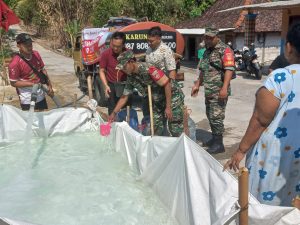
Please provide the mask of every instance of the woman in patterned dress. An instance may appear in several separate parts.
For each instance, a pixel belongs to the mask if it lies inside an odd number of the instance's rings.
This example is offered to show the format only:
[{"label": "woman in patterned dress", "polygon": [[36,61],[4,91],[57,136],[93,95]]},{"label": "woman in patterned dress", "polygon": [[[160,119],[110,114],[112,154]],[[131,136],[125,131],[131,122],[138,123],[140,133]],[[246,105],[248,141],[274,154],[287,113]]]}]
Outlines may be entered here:
[{"label": "woman in patterned dress", "polygon": [[253,114],[245,134],[240,143],[238,148],[229,161],[225,164],[224,169],[228,168],[238,170],[240,161],[246,156],[246,166],[250,172],[249,177],[249,191],[262,203],[272,205],[291,206],[293,198],[300,194],[300,24],[295,24],[288,32],[286,40],[285,51],[285,56],[291,65],[280,69],[274,70],[268,77],[261,88],[257,91],[255,107]]}]

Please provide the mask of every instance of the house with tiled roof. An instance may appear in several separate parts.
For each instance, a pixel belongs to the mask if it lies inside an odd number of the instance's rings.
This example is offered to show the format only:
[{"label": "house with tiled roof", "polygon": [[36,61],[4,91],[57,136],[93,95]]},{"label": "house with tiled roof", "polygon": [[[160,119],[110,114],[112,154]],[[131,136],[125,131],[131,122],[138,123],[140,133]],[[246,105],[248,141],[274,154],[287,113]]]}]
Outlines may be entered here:
[{"label": "house with tiled roof", "polygon": [[[182,33],[184,37],[186,46],[184,57],[188,60],[197,60],[196,53],[206,27],[214,26],[220,30],[220,38],[226,43],[230,41],[232,42],[235,48],[240,49],[245,45],[244,41],[245,33],[245,18],[248,13],[248,10],[239,10],[220,12],[219,11],[239,6],[255,4],[267,2],[272,2],[267,0],[215,0],[217,1],[200,16],[177,24],[175,27],[178,31]],[[273,60],[280,52],[282,21],[282,10],[256,10],[252,12],[256,14],[255,31],[255,35],[253,39],[260,61],[265,62]]]}]

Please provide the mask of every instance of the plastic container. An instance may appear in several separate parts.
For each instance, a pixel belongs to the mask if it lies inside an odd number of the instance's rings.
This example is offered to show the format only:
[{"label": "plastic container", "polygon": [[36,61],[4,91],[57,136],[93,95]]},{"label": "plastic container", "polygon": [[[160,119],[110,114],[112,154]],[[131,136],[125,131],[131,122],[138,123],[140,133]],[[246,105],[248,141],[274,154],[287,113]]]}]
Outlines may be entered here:
[{"label": "plastic container", "polygon": [[[134,130],[139,131],[138,127],[139,127],[138,117],[137,113],[134,109],[130,109],[130,113],[129,126],[133,128]],[[117,115],[117,122],[127,121],[126,120],[127,114],[127,110],[125,109],[121,110]]]},{"label": "plastic container", "polygon": [[141,124],[139,128],[139,132],[145,136],[147,136],[151,135],[150,128],[151,130],[150,125],[150,116],[146,116],[142,119]]},{"label": "plastic container", "polygon": [[108,122],[100,124],[100,132],[101,136],[108,136],[110,134],[111,128],[111,124]]}]

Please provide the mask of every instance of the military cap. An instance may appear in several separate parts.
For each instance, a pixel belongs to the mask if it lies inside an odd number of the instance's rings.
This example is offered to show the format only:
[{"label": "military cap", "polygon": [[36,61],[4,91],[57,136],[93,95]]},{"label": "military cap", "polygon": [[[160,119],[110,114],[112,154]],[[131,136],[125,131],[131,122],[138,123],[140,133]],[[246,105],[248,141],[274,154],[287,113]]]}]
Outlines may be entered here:
[{"label": "military cap", "polygon": [[218,29],[217,29],[214,27],[209,27],[205,29],[205,33],[203,34],[206,36],[214,37],[214,36],[218,35],[219,32]]},{"label": "military cap", "polygon": [[17,35],[16,40],[17,44],[26,43],[32,43],[32,39],[31,38],[28,34],[24,33],[19,33],[21,34]]},{"label": "military cap", "polygon": [[135,57],[133,51],[129,50],[126,51],[120,54],[117,58],[118,63],[116,67],[116,69],[122,70],[124,66],[130,59],[134,59]]}]

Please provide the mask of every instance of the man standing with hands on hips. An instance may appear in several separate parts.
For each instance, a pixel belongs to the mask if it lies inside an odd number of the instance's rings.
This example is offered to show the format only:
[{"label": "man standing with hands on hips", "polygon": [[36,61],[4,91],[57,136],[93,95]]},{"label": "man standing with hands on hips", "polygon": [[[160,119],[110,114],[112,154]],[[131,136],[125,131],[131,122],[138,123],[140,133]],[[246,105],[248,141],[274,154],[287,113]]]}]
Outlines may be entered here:
[{"label": "man standing with hands on hips", "polygon": [[211,154],[221,153],[225,151],[223,140],[224,127],[225,111],[228,98],[231,92],[230,86],[230,82],[234,74],[235,68],[234,55],[230,47],[223,43],[218,36],[218,30],[214,28],[207,28],[204,38],[206,49],[199,67],[200,72],[199,77],[192,88],[191,95],[194,97],[198,95],[199,88],[203,84],[205,91],[205,97],[206,113],[212,132],[212,138],[206,142],[203,142],[203,146],[210,147],[207,151]]}]

